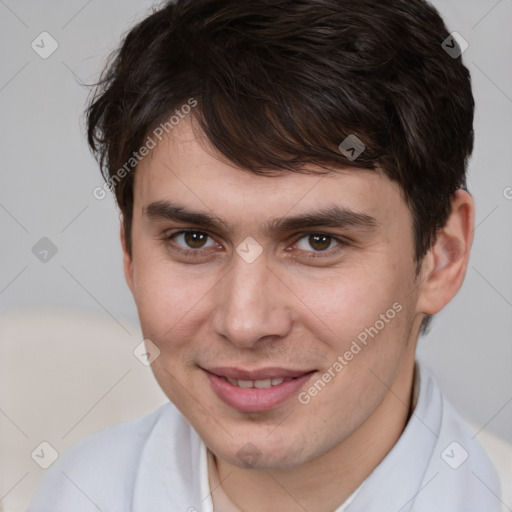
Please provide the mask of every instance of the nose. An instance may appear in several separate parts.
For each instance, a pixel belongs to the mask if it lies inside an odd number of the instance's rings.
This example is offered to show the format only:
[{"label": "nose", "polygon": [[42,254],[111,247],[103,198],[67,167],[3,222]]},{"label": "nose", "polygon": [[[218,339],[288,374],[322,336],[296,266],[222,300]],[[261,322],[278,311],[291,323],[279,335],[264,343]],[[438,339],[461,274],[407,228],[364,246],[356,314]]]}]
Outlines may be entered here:
[{"label": "nose", "polygon": [[214,312],[212,316],[213,329],[216,334],[228,340],[239,348],[256,348],[264,344],[285,336],[290,332],[293,322],[289,292],[268,266],[262,254],[255,262],[248,263],[236,255],[232,269],[219,284],[220,288],[217,292]]}]

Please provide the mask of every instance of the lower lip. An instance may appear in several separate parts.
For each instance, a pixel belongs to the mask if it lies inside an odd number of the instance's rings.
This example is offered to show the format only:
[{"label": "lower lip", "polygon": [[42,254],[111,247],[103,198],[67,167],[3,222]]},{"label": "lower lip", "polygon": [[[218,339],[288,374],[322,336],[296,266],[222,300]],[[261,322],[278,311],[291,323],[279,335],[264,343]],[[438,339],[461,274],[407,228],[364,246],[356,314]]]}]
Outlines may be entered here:
[{"label": "lower lip", "polygon": [[239,411],[248,413],[259,412],[270,410],[280,405],[299,391],[304,384],[310,379],[315,372],[311,372],[290,380],[283,381],[281,384],[267,388],[243,388],[233,385],[225,379],[209,372],[205,371],[207,376],[214,391],[220,399],[233,408]]}]

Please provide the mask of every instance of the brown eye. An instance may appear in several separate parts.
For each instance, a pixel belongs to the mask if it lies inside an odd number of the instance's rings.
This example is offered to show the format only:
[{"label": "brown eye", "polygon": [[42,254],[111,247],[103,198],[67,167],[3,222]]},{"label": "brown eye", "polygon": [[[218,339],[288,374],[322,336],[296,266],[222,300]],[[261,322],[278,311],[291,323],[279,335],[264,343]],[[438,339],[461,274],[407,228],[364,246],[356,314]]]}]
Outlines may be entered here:
[{"label": "brown eye", "polygon": [[327,233],[306,233],[294,243],[294,247],[307,257],[328,257],[336,254],[347,246],[348,242],[341,238]]},{"label": "brown eye", "polygon": [[200,253],[202,249],[208,249],[217,246],[215,242],[207,233],[193,230],[181,230],[167,236],[166,239],[172,242],[176,249],[184,251],[190,251]]},{"label": "brown eye", "polygon": [[331,236],[319,234],[315,234],[313,235],[309,235],[308,240],[311,247],[317,251],[323,251],[329,248],[332,240]]},{"label": "brown eye", "polygon": [[195,249],[202,248],[207,241],[208,237],[205,233],[189,231],[184,233],[184,240],[188,247]]}]

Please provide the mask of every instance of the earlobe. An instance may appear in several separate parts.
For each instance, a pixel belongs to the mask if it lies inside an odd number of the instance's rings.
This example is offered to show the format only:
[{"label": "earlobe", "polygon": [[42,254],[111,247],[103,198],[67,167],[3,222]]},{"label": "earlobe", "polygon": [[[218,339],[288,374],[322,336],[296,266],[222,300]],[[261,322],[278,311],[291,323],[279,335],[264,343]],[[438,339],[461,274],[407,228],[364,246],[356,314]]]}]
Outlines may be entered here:
[{"label": "earlobe", "polygon": [[126,282],[133,295],[133,264],[132,257],[129,252],[125,235],[124,224],[121,219],[120,228],[120,237],[122,246],[123,256],[123,268]]},{"label": "earlobe", "polygon": [[424,260],[425,267],[420,288],[417,306],[417,312],[432,315],[438,313],[456,294],[462,285],[466,272],[473,238],[474,224],[474,202],[470,194],[463,190],[457,190],[453,197],[451,213],[444,227],[440,229],[435,243]]}]

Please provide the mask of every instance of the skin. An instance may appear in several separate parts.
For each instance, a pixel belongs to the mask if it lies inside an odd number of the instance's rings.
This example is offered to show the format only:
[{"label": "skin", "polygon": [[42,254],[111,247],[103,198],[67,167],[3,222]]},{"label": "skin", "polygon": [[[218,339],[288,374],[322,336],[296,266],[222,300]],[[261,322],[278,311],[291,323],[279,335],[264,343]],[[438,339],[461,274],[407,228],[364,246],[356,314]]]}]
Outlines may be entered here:
[{"label": "skin", "polygon": [[[232,501],[245,512],[313,510],[331,512],[350,495],[386,455],[400,437],[409,416],[416,344],[423,314],[436,314],[453,298],[464,280],[472,239],[475,208],[470,194],[460,190],[453,196],[451,217],[422,263],[420,275],[416,276],[411,215],[398,186],[381,172],[338,168],[329,175],[310,175],[283,172],[275,176],[258,176],[230,165],[211,146],[189,119],[183,121],[140,164],[135,174],[132,255],[127,252],[121,227],[126,279],[137,305],[142,331],[162,352],[151,366],[159,384],[213,452],[223,488]],[[358,334],[376,323],[397,301],[403,309],[305,406],[294,396],[270,411],[243,414],[216,397],[202,368],[225,366],[254,369],[272,366],[318,371],[301,391],[307,390],[349,347]],[[308,212],[335,204],[375,218],[375,228],[318,227],[281,233],[268,232],[265,228],[267,221]],[[231,231],[147,216],[146,207],[154,201],[168,201],[222,219]],[[262,247],[262,254],[252,263],[245,262],[235,250],[250,235]],[[190,238],[168,236],[185,227],[206,234],[202,245],[190,245]],[[321,250],[308,236],[317,233],[343,238],[346,244],[328,238],[328,250]],[[179,248],[204,252],[196,257],[180,254]],[[251,450],[256,456],[249,460],[239,455]]]}]

